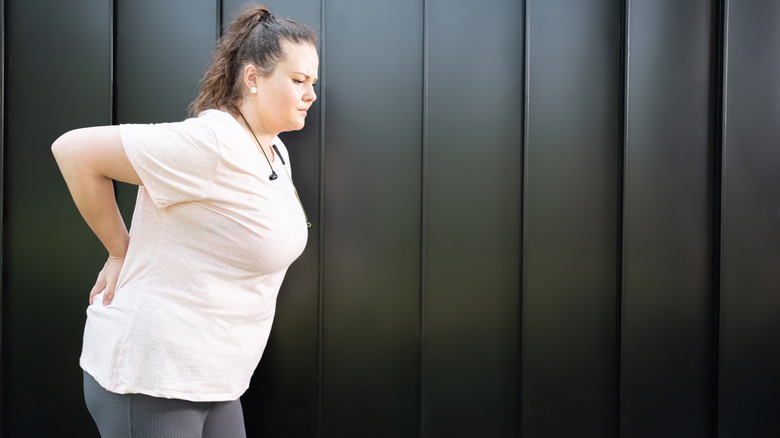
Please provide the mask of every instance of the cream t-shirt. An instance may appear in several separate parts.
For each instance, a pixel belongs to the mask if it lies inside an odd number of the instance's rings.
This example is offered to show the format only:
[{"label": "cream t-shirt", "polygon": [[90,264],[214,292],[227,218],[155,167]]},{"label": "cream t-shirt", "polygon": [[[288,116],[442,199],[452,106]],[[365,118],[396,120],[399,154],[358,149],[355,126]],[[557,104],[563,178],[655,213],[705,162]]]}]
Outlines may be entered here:
[{"label": "cream t-shirt", "polygon": [[273,319],[277,295],[288,266],[302,253],[307,239],[306,219],[287,174],[290,170],[286,149],[278,138],[274,139],[286,165],[277,156],[272,165],[280,177],[269,181],[270,168],[254,140],[230,114],[210,109],[198,117],[175,123],[120,126],[121,137],[129,159],[144,185],[139,187],[130,233],[130,243],[112,304],[103,307],[101,294],[89,305],[80,365],[106,389],[116,393],[143,393],[151,396],[199,401],[236,400],[247,388],[267,342]]}]

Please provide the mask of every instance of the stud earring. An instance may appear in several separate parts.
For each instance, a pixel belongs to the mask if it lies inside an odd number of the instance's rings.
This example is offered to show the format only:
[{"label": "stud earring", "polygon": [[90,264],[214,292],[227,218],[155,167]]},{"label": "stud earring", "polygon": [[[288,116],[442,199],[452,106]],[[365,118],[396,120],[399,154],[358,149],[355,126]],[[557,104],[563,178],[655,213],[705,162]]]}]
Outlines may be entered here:
[{"label": "stud earring", "polygon": [[256,87],[252,87],[250,90],[252,94],[256,94],[257,93],[257,89]]}]

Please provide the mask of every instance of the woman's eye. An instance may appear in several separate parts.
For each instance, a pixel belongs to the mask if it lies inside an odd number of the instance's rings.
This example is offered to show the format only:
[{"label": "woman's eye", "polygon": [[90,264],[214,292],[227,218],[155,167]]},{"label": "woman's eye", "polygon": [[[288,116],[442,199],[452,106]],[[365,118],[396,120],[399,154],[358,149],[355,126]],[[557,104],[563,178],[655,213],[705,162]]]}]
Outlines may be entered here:
[{"label": "woman's eye", "polygon": [[300,84],[299,85],[304,83],[304,81],[295,79],[292,81],[296,84]]}]

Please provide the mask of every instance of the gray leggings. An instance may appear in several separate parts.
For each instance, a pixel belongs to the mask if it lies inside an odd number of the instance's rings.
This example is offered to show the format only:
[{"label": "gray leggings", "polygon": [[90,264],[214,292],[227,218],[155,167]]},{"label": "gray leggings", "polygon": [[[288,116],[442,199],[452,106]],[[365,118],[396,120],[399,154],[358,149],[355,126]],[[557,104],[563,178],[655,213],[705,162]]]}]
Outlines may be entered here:
[{"label": "gray leggings", "polygon": [[195,402],[183,400],[159,398],[141,394],[118,394],[107,391],[98,384],[90,374],[84,372],[84,391],[87,407],[97,426],[102,438],[246,438],[243,415],[240,400],[221,402]]}]

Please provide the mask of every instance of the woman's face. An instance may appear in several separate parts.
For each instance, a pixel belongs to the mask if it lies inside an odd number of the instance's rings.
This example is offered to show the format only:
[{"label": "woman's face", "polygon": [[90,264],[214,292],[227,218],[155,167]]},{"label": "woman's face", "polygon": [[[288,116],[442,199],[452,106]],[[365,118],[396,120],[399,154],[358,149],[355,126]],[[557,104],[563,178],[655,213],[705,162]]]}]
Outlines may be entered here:
[{"label": "woman's face", "polygon": [[315,47],[309,43],[297,44],[284,40],[281,45],[286,58],[278,63],[272,75],[267,77],[259,77],[257,83],[258,90],[255,99],[256,109],[261,122],[268,132],[276,133],[303,129],[308,110],[317,97],[312,86],[316,83],[319,59]]}]

